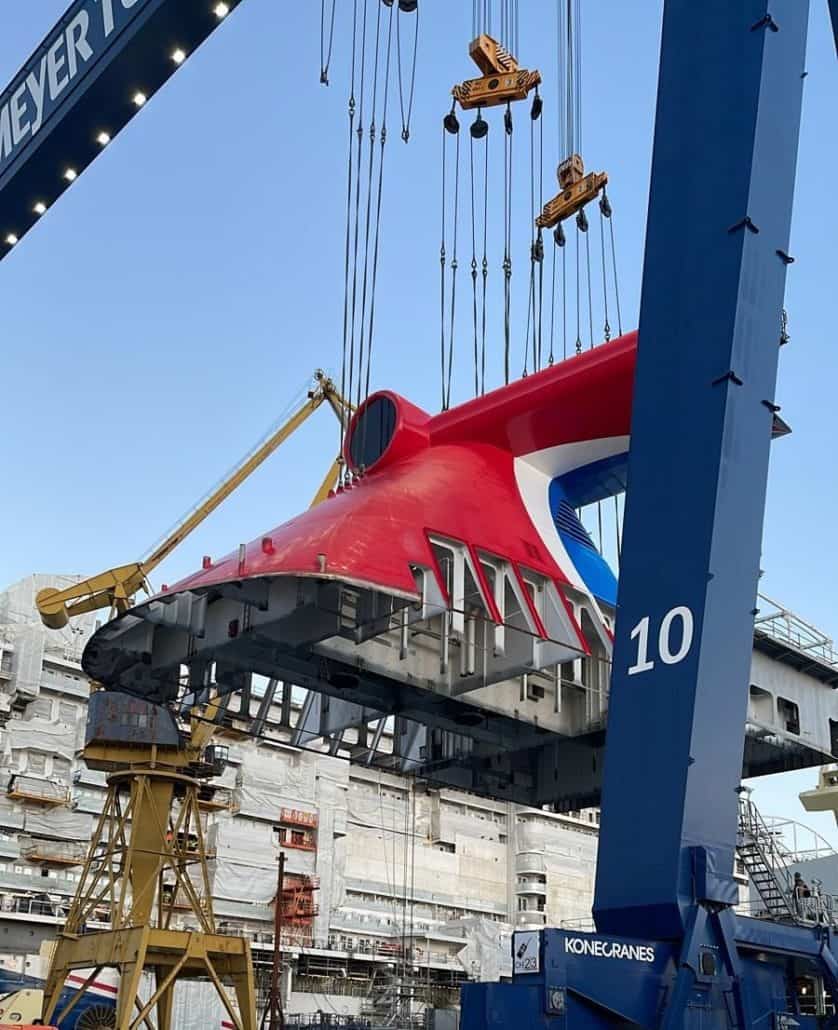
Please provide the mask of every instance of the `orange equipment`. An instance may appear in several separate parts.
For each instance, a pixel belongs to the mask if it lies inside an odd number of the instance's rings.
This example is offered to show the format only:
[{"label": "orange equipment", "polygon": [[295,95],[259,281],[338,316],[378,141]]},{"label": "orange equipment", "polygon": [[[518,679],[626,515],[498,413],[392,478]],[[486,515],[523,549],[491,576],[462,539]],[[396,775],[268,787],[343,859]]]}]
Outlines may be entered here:
[{"label": "orange equipment", "polygon": [[481,78],[467,80],[453,87],[452,94],[463,110],[494,106],[526,98],[529,92],[540,84],[542,75],[537,71],[530,71],[520,68],[517,61],[504,46],[486,34],[481,34],[470,43],[469,54],[483,74]]}]

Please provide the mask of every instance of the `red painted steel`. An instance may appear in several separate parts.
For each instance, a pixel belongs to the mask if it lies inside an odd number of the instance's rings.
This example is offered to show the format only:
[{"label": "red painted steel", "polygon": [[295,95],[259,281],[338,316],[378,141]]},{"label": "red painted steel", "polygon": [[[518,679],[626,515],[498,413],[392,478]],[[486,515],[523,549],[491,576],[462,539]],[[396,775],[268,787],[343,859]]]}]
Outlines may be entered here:
[{"label": "red painted steel", "polygon": [[[426,532],[442,535],[523,566],[565,584],[569,577],[546,548],[520,495],[515,476],[515,459],[551,447],[629,435],[636,342],[636,332],[432,417],[394,393],[384,392],[397,407],[396,430],[389,446],[363,477],[325,502],[258,537],[245,548],[243,563],[239,550],[169,588],[169,593],[247,578],[279,575],[325,577],[371,586],[399,595],[418,596],[411,563],[435,567]],[[364,410],[363,405],[351,424],[348,437]]]}]

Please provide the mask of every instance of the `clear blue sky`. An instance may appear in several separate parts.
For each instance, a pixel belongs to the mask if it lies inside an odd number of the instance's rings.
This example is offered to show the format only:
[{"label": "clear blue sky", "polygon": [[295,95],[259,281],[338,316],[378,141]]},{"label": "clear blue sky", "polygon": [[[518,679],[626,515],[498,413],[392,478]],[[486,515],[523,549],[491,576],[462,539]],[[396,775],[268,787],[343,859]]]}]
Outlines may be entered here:
[{"label": "clear blue sky", "polygon": [[[319,3],[246,0],[0,267],[4,446],[0,585],[35,571],[88,573],[137,557],[239,457],[294,398],[316,365],[338,369],[341,340],[348,40],[347,0],[340,0],[331,89],[319,86]],[[838,73],[824,0],[813,0],[806,96],[787,302],[793,343],[782,354],[779,399],[795,433],[774,448],[764,546],[764,590],[836,634],[834,524],[838,495],[833,460],[838,353],[833,338],[835,218],[832,170],[838,165],[834,115]],[[440,122],[452,83],[471,74],[467,53],[472,5],[465,0],[424,0],[412,143],[401,144],[396,109],[391,114],[373,381],[397,389],[430,410],[438,409],[438,290]],[[636,324],[652,133],[661,4],[592,0],[584,5],[584,151],[589,167],[608,168],[617,229],[625,323]],[[336,431],[324,409],[171,559],[158,580],[173,581],[199,564],[201,554],[220,555],[306,507],[336,447]],[[520,29],[522,62],[545,73],[545,164],[551,169],[556,155],[554,1],[523,0]],[[7,82],[66,6],[65,0],[5,0],[0,15],[0,80]],[[521,107],[516,136],[519,174],[516,207],[516,333],[523,337],[528,261],[528,118]],[[812,781],[813,772],[762,782],[756,798],[768,812],[798,816],[797,791]],[[492,231],[493,289],[499,287],[501,189],[493,170]],[[468,396],[468,331],[460,336],[454,395]],[[492,384],[499,382],[500,327],[493,325]],[[500,141],[497,116],[491,138]]]}]

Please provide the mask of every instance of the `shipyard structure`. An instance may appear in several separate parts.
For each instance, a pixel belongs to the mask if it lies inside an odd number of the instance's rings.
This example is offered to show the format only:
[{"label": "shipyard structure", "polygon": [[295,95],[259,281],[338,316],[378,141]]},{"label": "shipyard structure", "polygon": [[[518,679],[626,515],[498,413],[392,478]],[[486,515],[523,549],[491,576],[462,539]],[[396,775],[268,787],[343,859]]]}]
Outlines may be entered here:
[{"label": "shipyard structure", "polygon": [[[214,748],[223,760],[219,774],[202,787],[199,801],[208,854],[209,892],[219,931],[250,940],[263,1005],[268,989],[278,920],[282,960],[282,998],[287,1019],[305,1022],[367,1020],[378,1026],[420,1021],[425,1010],[455,1009],[463,982],[500,980],[512,976],[512,932],[549,926],[590,930],[599,821],[598,809],[556,813],[433,785],[401,773],[393,720],[382,720],[368,736],[356,729],[330,739],[317,735],[319,696],[281,683],[253,681],[248,693],[231,696],[217,718]],[[2,770],[0,785],[0,970],[6,977],[1,994],[21,986],[13,978],[44,978],[58,932],[77,892],[95,828],[107,796],[107,773],[89,769],[82,759],[91,686],[79,663],[83,647],[96,627],[94,616],[80,617],[60,631],[44,629],[35,610],[35,594],[45,586],[66,587],[70,578],[35,575],[0,593],[0,691]],[[798,748],[823,718],[815,697],[838,677],[838,665],[830,640],[791,613],[764,601],[765,613],[757,622],[754,665],[747,737]],[[810,873],[809,858],[838,867],[838,859],[822,840],[816,852],[789,840],[796,828],[769,822],[757,826],[761,855],[784,849],[778,865]],[[183,1027],[226,1025],[218,1000],[199,983],[186,983],[178,993]],[[737,872],[742,911],[770,914],[773,898],[758,891],[761,865],[741,843]],[[93,987],[105,1003],[116,993],[115,974],[102,974]],[[196,916],[183,904],[178,928],[190,929]],[[108,927],[107,907],[95,913],[98,925]],[[285,858],[281,890],[277,871],[281,853]]]},{"label": "shipyard structure", "polygon": [[[252,690],[249,723],[235,707],[222,719],[215,740],[226,756],[226,768],[210,784],[200,802],[207,843],[213,909],[221,932],[246,935],[251,940],[258,982],[265,991],[274,945],[279,854],[285,852],[280,908],[285,1014],[321,1013],[387,1023],[396,1012],[456,1007],[461,983],[511,976],[511,931],[553,925],[589,928],[598,831],[596,810],[558,814],[425,785],[381,766],[390,728],[385,726],[377,743],[377,767],[335,756],[335,747],[304,737],[306,693],[282,686]],[[43,629],[33,604],[36,593],[46,585],[66,586],[61,577],[32,576],[0,594],[0,702],[2,706],[0,806],[0,960],[3,970],[42,978],[58,931],[76,892],[91,838],[106,797],[106,773],[89,770],[79,756],[84,740],[90,684],[78,661],[95,623],[92,617],[78,619],[61,632]],[[205,1026],[222,1025],[221,1008],[200,985],[189,984],[181,1002],[195,1019],[196,1004],[210,1005]],[[184,909],[181,926],[187,929],[193,916]],[[103,980],[97,989],[107,995],[110,984]]]}]

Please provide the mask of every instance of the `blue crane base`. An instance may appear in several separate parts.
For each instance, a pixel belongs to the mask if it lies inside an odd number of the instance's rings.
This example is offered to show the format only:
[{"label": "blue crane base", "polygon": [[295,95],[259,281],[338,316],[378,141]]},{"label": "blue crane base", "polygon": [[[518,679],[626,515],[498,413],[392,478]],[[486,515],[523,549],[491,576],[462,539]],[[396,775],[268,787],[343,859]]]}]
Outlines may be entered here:
[{"label": "blue crane base", "polygon": [[461,1030],[510,1030],[515,1027],[557,1030],[612,1030],[618,1026],[658,1030],[776,1030],[838,1027],[829,999],[838,999],[838,944],[832,927],[787,925],[736,916],[731,909],[714,910],[699,907],[683,944],[554,929],[516,932],[513,937],[514,982],[463,986]]}]

